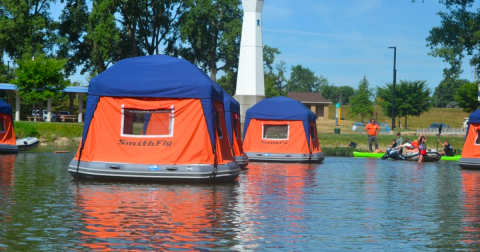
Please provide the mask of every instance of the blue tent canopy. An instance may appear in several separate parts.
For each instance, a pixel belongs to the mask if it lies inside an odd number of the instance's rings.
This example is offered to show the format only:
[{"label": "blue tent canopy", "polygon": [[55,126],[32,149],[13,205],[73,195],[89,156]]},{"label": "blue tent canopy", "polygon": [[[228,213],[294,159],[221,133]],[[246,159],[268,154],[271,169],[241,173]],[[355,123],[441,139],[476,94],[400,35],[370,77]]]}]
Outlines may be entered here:
[{"label": "blue tent canopy", "polygon": [[309,109],[305,105],[298,101],[287,97],[280,96],[277,97],[265,99],[256,104],[246,111],[246,114],[244,126],[244,136],[246,136],[246,132],[248,128],[251,119],[278,120],[293,120],[302,121],[303,123],[306,134],[308,144],[310,144],[310,137],[309,122],[315,122],[316,118],[315,114]]},{"label": "blue tent canopy", "polygon": [[196,66],[186,60],[162,55],[152,55],[125,59],[112,66],[91,80],[89,85],[84,127],[82,138],[82,148],[83,148],[88,132],[89,127],[99,100],[101,96],[110,97],[151,97],[174,98],[187,98],[200,99],[201,101],[212,145],[215,149],[215,113],[213,104],[215,100],[223,103],[223,89],[218,85]]},{"label": "blue tent canopy", "polygon": [[226,125],[231,147],[233,147],[233,137],[234,139],[233,132],[233,127],[236,127],[232,125],[233,116],[232,115],[233,113],[240,114],[240,105],[231,95],[226,92],[224,92],[224,100],[223,100],[225,112],[225,117]]},{"label": "blue tent canopy", "polygon": [[480,109],[479,109],[475,111],[470,114],[469,119],[469,123],[480,123]]},{"label": "blue tent canopy", "polygon": [[0,113],[5,114],[7,114],[11,116],[12,114],[12,108],[9,104],[5,102],[1,99],[0,100]]}]

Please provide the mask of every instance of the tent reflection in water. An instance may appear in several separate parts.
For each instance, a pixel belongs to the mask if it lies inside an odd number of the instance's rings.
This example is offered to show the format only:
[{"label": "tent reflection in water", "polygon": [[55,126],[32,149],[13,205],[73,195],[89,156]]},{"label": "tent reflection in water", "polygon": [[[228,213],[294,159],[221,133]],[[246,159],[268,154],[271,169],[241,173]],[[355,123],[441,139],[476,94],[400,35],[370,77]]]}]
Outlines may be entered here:
[{"label": "tent reflection in water", "polygon": [[459,160],[459,167],[466,169],[480,169],[480,109],[470,114],[469,119],[469,123],[467,129],[467,134],[464,145],[461,157]]},{"label": "tent reflection in water", "polygon": [[290,98],[282,97],[276,97],[263,100],[246,111],[246,115],[244,127],[244,139],[243,148],[250,161],[302,162],[322,162],[325,157],[321,150],[317,136],[316,115],[300,102]]},{"label": "tent reflection in water", "polygon": [[240,104],[230,95],[226,92],[224,92],[224,99],[225,115],[226,125],[228,136],[230,141],[230,145],[234,154],[235,161],[238,163],[241,168],[245,168],[248,164],[248,158],[243,151],[242,144],[241,130],[240,123]]},{"label": "tent reflection in water", "polygon": [[91,80],[89,86],[85,120],[81,144],[75,157],[69,165],[69,172],[73,177],[122,180],[179,181],[231,181],[239,175],[240,169],[233,159],[226,133],[223,102],[223,90],[202,71],[192,64],[181,59],[160,55],[155,55],[122,60]]},{"label": "tent reflection in water", "polygon": [[19,152],[18,146],[16,145],[16,141],[12,117],[12,107],[4,101],[0,99],[0,154],[15,154]]}]

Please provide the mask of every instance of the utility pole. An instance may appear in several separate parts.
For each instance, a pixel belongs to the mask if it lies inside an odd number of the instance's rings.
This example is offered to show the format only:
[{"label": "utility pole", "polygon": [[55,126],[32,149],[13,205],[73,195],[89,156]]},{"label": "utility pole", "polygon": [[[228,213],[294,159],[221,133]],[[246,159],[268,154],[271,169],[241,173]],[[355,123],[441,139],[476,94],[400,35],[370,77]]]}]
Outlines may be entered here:
[{"label": "utility pole", "polygon": [[394,49],[394,57],[393,74],[393,79],[392,104],[392,129],[395,129],[395,95],[396,77],[396,47],[389,47],[387,48]]}]

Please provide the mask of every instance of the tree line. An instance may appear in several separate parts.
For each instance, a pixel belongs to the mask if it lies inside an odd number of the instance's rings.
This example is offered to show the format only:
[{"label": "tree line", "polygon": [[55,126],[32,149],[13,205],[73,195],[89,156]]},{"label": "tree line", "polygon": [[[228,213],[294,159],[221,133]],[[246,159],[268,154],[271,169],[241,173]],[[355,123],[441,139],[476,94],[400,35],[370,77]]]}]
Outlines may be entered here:
[{"label": "tree line", "polygon": [[[164,54],[183,58],[197,65],[231,94],[235,94],[242,21],[241,0],[60,0],[64,7],[58,19],[54,19],[51,12],[57,0],[2,0],[0,4],[0,56],[6,56],[13,61],[0,64],[0,82],[11,82],[18,85],[21,98],[32,104],[40,103],[46,99],[59,97],[58,91],[69,85],[79,85],[66,79],[78,69],[90,78],[104,71],[113,64],[125,58],[156,54]],[[471,56],[471,65],[478,65],[480,42],[478,34],[480,11],[471,9],[473,0],[450,0],[442,2],[447,6],[447,12],[440,12],[441,26],[432,28],[427,41],[432,49],[431,55],[442,58],[451,65],[444,72],[445,78],[433,91],[427,88],[426,80],[400,80],[395,91],[395,107],[394,116],[405,119],[405,126],[407,116],[418,116],[431,107],[461,107],[468,112],[475,110],[478,105],[476,84],[458,78],[461,72],[461,61],[465,55]],[[315,74],[310,68],[295,64],[288,70],[284,61],[276,63],[275,58],[282,53],[279,49],[264,45],[265,92],[267,97],[286,95],[290,92],[319,92],[334,103],[351,104],[353,113],[363,118],[373,114],[372,105],[379,104],[387,117],[392,115],[391,105],[392,83],[371,90],[366,76],[360,81],[357,90],[349,85],[337,86],[329,81],[325,76]]]}]

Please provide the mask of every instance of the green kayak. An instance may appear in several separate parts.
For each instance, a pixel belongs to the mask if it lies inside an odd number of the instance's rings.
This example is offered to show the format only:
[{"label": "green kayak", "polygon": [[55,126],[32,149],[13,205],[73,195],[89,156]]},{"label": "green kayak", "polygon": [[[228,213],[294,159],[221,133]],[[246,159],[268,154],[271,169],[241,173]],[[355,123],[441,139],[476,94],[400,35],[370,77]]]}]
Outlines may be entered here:
[{"label": "green kayak", "polygon": [[353,152],[354,157],[371,158],[380,158],[384,156],[386,154],[384,153],[376,153],[360,152]]},{"label": "green kayak", "polygon": [[461,155],[457,155],[453,156],[443,156],[442,155],[441,160],[450,161],[458,161],[461,157]]}]

